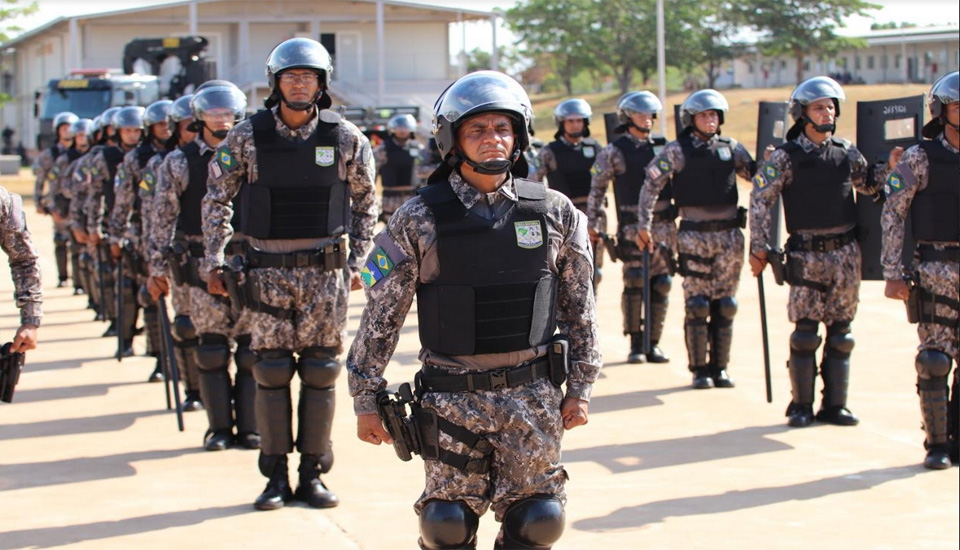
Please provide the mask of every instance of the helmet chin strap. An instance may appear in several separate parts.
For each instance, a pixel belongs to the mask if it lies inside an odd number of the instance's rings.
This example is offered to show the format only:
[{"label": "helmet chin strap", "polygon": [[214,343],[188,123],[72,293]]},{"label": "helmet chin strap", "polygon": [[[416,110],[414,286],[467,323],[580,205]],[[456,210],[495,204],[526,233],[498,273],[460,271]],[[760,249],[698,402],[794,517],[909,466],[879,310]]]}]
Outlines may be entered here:
[{"label": "helmet chin strap", "polygon": [[581,132],[567,133],[566,132],[566,136],[573,139],[580,138],[584,136],[584,131],[579,131]]},{"label": "helmet chin strap", "polygon": [[203,127],[209,131],[212,136],[218,139],[223,139],[228,135],[229,129],[218,130],[214,130],[208,126],[207,126],[205,122]]},{"label": "helmet chin strap", "polygon": [[459,167],[460,164],[465,163],[478,173],[485,175],[498,175],[506,173],[511,169],[516,159],[506,160],[494,160],[478,163],[464,156],[458,152],[454,152],[453,157],[456,166]]},{"label": "helmet chin strap", "polygon": [[825,124],[817,124],[804,113],[803,118],[807,123],[813,127],[816,132],[824,134],[829,133],[834,133],[836,129],[836,122]]},{"label": "helmet chin strap", "polygon": [[955,124],[949,121],[947,117],[946,116],[942,114],[940,118],[944,126],[948,126],[952,127],[955,131],[960,131],[960,125]]},{"label": "helmet chin strap", "polygon": [[278,93],[278,94],[285,105],[290,109],[296,111],[310,111],[323,94],[323,90],[319,90],[311,102],[292,102],[287,100],[282,93]]}]

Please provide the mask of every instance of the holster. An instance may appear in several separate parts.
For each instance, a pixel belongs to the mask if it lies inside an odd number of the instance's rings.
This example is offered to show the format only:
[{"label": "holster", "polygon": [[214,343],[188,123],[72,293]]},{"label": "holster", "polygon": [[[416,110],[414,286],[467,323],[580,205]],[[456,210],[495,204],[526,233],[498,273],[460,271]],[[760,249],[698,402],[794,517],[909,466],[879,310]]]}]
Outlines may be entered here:
[{"label": "holster", "polygon": [[183,242],[176,241],[164,251],[164,255],[170,268],[171,276],[175,284],[179,287],[187,283],[187,271],[186,266],[187,248]]},{"label": "holster", "polygon": [[549,363],[549,377],[551,382],[555,387],[560,388],[566,380],[569,370],[569,343],[566,335],[558,334],[549,342],[547,352]]},{"label": "holster", "polygon": [[229,263],[222,266],[221,276],[229,296],[231,307],[234,311],[238,313],[248,306],[248,295],[244,273],[244,263],[242,257],[236,256]]},{"label": "holster", "polygon": [[24,355],[21,353],[12,353],[10,350],[12,343],[4,343],[0,351],[0,401],[8,403],[12,403],[15,388],[18,383],[21,371],[24,365]]},{"label": "holster", "polygon": [[404,461],[412,460],[412,454],[421,454],[420,435],[417,424],[417,415],[413,413],[408,414],[407,410],[408,406],[415,412],[414,408],[422,410],[415,402],[409,383],[404,383],[400,387],[398,392],[392,394],[385,389],[377,392],[376,396],[378,415],[383,425],[393,440],[394,449],[398,457]]},{"label": "holster", "polygon": [[600,235],[603,245],[612,261],[615,262],[619,261],[617,239],[614,237],[605,233],[601,233]]},{"label": "holster", "polygon": [[743,207],[738,207],[737,211],[736,222],[738,227],[743,229],[747,227],[747,216],[748,210]]},{"label": "holster", "polygon": [[669,274],[672,276],[677,274],[679,270],[678,260],[672,249],[667,245],[661,242],[660,246],[662,250],[664,258],[666,262]]},{"label": "holster", "polygon": [[919,324],[922,311],[922,301],[921,290],[918,284],[918,279],[916,275],[909,275],[904,277],[909,289],[909,296],[905,303],[908,323],[913,324]]},{"label": "holster", "polygon": [[787,270],[785,262],[784,253],[782,249],[774,248],[767,245],[767,259],[771,267],[771,271],[774,277],[776,284],[782,286],[787,279]]}]

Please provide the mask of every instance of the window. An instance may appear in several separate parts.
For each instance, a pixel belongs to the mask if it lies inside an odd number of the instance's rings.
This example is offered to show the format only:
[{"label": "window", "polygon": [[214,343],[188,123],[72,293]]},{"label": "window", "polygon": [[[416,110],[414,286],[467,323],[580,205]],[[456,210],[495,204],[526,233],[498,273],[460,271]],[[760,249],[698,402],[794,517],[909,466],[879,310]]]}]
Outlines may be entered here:
[{"label": "window", "polygon": [[781,60],[781,64],[780,65],[781,69],[785,69],[787,68],[787,64],[786,60]]},{"label": "window", "polygon": [[901,65],[901,54],[896,54],[894,58],[894,68],[896,69],[900,69]]},{"label": "window", "polygon": [[855,70],[859,71],[861,68],[861,59],[859,55],[856,55],[854,58],[855,64],[854,62],[854,66]]},{"label": "window", "polygon": [[867,57],[867,69],[872,71],[875,67],[875,56],[871,55]]},{"label": "window", "polygon": [[804,60],[803,65],[803,70],[805,71],[809,71],[811,66],[811,64],[809,60]]}]

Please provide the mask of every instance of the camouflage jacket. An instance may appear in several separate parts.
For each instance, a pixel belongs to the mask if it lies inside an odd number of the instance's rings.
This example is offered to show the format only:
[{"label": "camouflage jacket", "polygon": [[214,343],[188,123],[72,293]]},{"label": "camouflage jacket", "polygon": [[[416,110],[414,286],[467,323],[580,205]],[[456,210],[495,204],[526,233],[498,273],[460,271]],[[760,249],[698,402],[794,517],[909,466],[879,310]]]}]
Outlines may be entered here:
[{"label": "camouflage jacket", "polygon": [[22,199],[19,195],[10,193],[0,186],[0,246],[8,257],[15,289],[15,299],[20,312],[21,324],[40,325],[42,317],[42,294],[41,277],[36,249],[30,237],[22,207]]}]

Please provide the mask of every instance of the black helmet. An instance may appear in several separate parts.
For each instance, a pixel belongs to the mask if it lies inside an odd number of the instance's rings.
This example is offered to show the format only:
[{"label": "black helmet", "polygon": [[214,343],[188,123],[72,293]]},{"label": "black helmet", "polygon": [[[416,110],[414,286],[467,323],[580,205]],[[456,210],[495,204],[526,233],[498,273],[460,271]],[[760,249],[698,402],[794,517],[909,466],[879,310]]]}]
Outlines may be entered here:
[{"label": "black helmet", "polygon": [[522,156],[523,151],[529,146],[529,129],[532,119],[532,107],[527,93],[514,79],[500,72],[486,70],[472,73],[462,77],[449,86],[438,99],[434,107],[433,132],[443,160],[448,161],[453,153],[456,137],[456,131],[462,122],[477,115],[488,113],[501,113],[508,116],[514,121],[513,128],[516,135],[516,141],[511,161],[505,166],[478,168],[472,161],[461,157],[455,160],[467,162],[481,173],[502,173],[510,169]]},{"label": "black helmet", "polygon": [[167,113],[166,118],[171,131],[176,131],[179,122],[186,119],[192,119],[193,117],[190,103],[194,94],[187,94],[173,101]]},{"label": "black helmet", "polygon": [[77,115],[71,112],[65,111],[66,112],[61,112],[56,115],[53,120],[53,125],[54,131],[57,131],[62,124],[71,125],[80,119]]},{"label": "black helmet", "polygon": [[407,130],[412,134],[416,132],[417,122],[413,115],[409,114],[398,114],[389,119],[386,128],[389,134],[393,135],[398,130]]},{"label": "black helmet", "polygon": [[655,120],[660,111],[662,111],[662,104],[656,95],[648,91],[638,91],[634,92],[629,92],[621,97],[617,105],[617,112],[618,122],[622,125],[627,125],[631,124],[631,120],[630,116],[635,113],[643,113],[650,114]]},{"label": "black helmet", "polygon": [[131,128],[142,129],[143,125],[143,119],[146,108],[139,106],[129,106],[121,108],[114,116],[113,121],[113,126],[118,129],[123,128]]},{"label": "black helmet", "polygon": [[94,121],[87,118],[80,118],[71,125],[71,133],[74,137],[78,134],[84,134],[91,137],[96,130]]},{"label": "black helmet", "polygon": [[934,83],[928,95],[927,102],[931,119],[923,128],[923,136],[933,140],[943,129],[944,123],[949,123],[945,118],[944,106],[953,103],[960,101],[960,73],[954,71],[943,76]]},{"label": "black helmet", "polygon": [[685,129],[693,125],[693,117],[698,113],[711,110],[718,111],[720,125],[724,124],[724,113],[730,109],[727,101],[724,96],[717,91],[712,89],[704,89],[693,93],[685,99],[681,106],[680,110],[681,126]]},{"label": "black helmet", "polygon": [[149,130],[152,125],[165,121],[169,110],[173,103],[174,102],[168,99],[164,99],[155,102],[146,107],[143,116],[143,126],[145,130]]},{"label": "black helmet", "polygon": [[[329,96],[323,92],[328,89],[333,68],[330,55],[324,47],[317,41],[307,38],[294,38],[285,41],[276,46],[269,54],[266,61],[266,76],[271,93],[265,102],[268,108],[277,104],[281,99],[276,80],[279,74],[289,69],[312,69],[317,72],[321,86],[315,101],[321,109],[329,108],[331,104]],[[289,107],[299,110],[309,110],[310,104],[303,105],[287,103]]]}]

